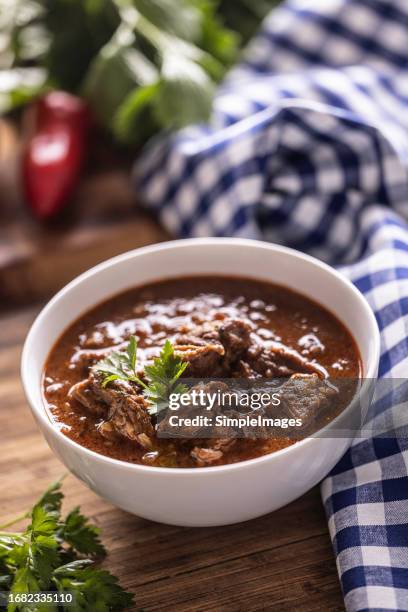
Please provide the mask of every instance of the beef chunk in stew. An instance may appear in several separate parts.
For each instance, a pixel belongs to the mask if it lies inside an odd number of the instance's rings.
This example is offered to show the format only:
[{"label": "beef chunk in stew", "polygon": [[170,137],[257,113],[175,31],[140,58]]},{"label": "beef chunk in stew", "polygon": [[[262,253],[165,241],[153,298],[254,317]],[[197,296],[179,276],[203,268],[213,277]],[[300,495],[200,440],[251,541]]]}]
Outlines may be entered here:
[{"label": "beef chunk in stew", "polygon": [[220,462],[225,453],[226,453],[236,444],[237,440],[236,438],[229,438],[227,439],[219,439],[211,440],[204,446],[195,446],[191,452],[191,456],[199,467],[209,466]]},{"label": "beef chunk in stew", "polygon": [[[97,416],[104,418],[105,422],[100,425],[99,432],[107,437],[117,434],[131,440],[140,442],[140,435],[143,434],[148,437],[153,436],[154,430],[148,410],[148,404],[143,396],[139,394],[132,385],[119,381],[115,381],[114,385],[104,388],[99,378],[92,371],[89,377],[73,386],[69,392],[69,398],[77,401]],[[146,446],[146,440],[142,437],[142,446]]]},{"label": "beef chunk in stew", "polygon": [[322,374],[322,369],[305,358],[296,351],[280,345],[274,344],[266,343],[264,344],[252,344],[249,348],[247,355],[246,362],[253,374],[268,378],[283,377],[287,377],[297,373],[317,373]]},{"label": "beef chunk in stew", "polygon": [[203,326],[192,330],[191,335],[183,335],[176,337],[175,349],[189,365],[188,375],[192,377],[218,377],[227,377],[232,375],[234,366],[246,352],[251,345],[250,333],[251,329],[247,323],[238,319],[229,319],[223,322],[216,322],[212,325]]},{"label": "beef chunk in stew", "polygon": [[192,377],[202,377],[222,375],[222,358],[225,353],[223,345],[215,340],[207,340],[194,336],[181,336],[177,338],[175,346],[176,353],[180,355],[183,360],[189,363],[188,374]]},{"label": "beef chunk in stew", "polygon": [[292,418],[300,418],[305,426],[309,425],[318,415],[322,408],[327,407],[331,399],[338,394],[338,390],[328,382],[322,379],[316,374],[295,374],[286,382],[281,387],[281,402],[282,411]]},{"label": "beef chunk in stew", "polygon": [[229,364],[233,364],[240,360],[241,358],[251,346],[251,338],[250,336],[251,328],[248,323],[238,319],[233,320],[229,320],[223,323],[218,330],[219,338],[225,349],[226,360]]}]

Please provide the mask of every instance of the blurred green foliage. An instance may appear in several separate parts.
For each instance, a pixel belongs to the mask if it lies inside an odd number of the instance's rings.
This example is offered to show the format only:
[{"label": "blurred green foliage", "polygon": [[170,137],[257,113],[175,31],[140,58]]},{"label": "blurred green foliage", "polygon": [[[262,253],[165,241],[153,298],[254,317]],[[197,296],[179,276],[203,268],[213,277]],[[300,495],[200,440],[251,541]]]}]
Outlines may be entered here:
[{"label": "blurred green foliage", "polygon": [[237,58],[240,49],[252,34],[270,8],[277,4],[276,0],[139,0],[0,0],[0,110],[7,110],[28,101],[40,93],[55,88],[66,90],[85,97],[89,102],[96,117],[122,144],[139,145],[160,129],[176,129],[192,123],[207,120],[210,113],[215,86]]}]

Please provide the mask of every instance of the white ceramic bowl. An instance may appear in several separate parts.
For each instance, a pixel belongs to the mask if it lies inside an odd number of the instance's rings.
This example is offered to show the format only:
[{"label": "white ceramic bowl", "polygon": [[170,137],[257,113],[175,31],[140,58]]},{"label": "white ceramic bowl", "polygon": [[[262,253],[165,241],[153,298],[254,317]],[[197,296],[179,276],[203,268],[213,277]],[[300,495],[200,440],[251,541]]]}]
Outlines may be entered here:
[{"label": "white ceramic bowl", "polygon": [[255,278],[282,284],[316,300],[337,315],[354,336],[362,357],[364,377],[376,379],[379,357],[379,332],[373,313],[362,295],[338,272],[315,259],[293,250],[261,242],[241,239],[208,238],[169,242],[132,251],[102,263],[72,281],[49,302],[36,319],[27,337],[22,356],[22,378],[25,392],[33,413],[48,443],[69,470],[105,499],[129,512],[156,521],[183,526],[208,526],[228,524],[247,520],[270,512],[297,498],[317,483],[329,472],[351,443],[351,438],[310,438],[272,454],[230,465],[195,469],[158,468],[127,463],[106,457],[85,448],[63,435],[50,420],[46,412],[42,395],[41,382],[44,363],[53,344],[68,325],[90,308],[117,293],[148,282],[176,276],[200,274],[232,275]]}]

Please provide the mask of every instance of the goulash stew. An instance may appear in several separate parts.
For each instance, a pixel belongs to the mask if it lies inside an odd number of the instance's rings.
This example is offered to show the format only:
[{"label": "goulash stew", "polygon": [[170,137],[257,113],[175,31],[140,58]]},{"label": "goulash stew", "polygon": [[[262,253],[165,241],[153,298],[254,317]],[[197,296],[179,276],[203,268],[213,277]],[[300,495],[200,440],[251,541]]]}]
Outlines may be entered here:
[{"label": "goulash stew", "polygon": [[[186,367],[179,378],[195,378],[202,385],[213,385],[220,379],[281,380],[287,413],[313,419],[315,410],[320,410],[328,421],[338,414],[339,404],[333,401],[333,387],[322,383],[328,379],[358,379],[361,374],[360,356],[353,337],[334,315],[312,300],[281,286],[245,278],[196,276],[160,281],[124,292],[95,307],[77,320],[65,331],[52,349],[46,364],[43,381],[44,397],[50,417],[66,436],[91,450],[123,461],[158,467],[204,467],[234,463],[276,451],[296,442],[284,436],[200,438],[196,436],[169,439],[158,436],[158,419],[146,392],[149,368],[171,344],[173,354],[168,357],[168,367]],[[291,392],[294,382],[301,382],[301,388],[310,390],[307,395]],[[162,373],[157,363],[149,376]],[[127,371],[126,376],[114,375],[122,369]],[[155,392],[160,394],[161,387],[156,385]]]}]

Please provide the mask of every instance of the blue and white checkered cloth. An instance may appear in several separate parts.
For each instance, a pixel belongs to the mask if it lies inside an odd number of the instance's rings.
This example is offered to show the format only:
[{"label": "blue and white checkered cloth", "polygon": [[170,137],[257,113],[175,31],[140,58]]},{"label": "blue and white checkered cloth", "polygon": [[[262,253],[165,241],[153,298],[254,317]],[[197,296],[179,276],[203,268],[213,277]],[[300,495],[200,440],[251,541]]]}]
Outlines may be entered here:
[{"label": "blue and white checkered cloth", "polygon": [[[231,72],[218,93],[212,124],[190,128],[150,143],[135,170],[135,181],[147,204],[170,232],[180,237],[236,235],[279,242],[308,252],[340,267],[365,295],[376,314],[382,337],[380,377],[405,378],[408,368],[408,0],[290,0],[271,14],[245,53],[240,65]],[[347,610],[372,611],[408,610],[408,440],[376,438],[357,441],[321,486]]]}]

